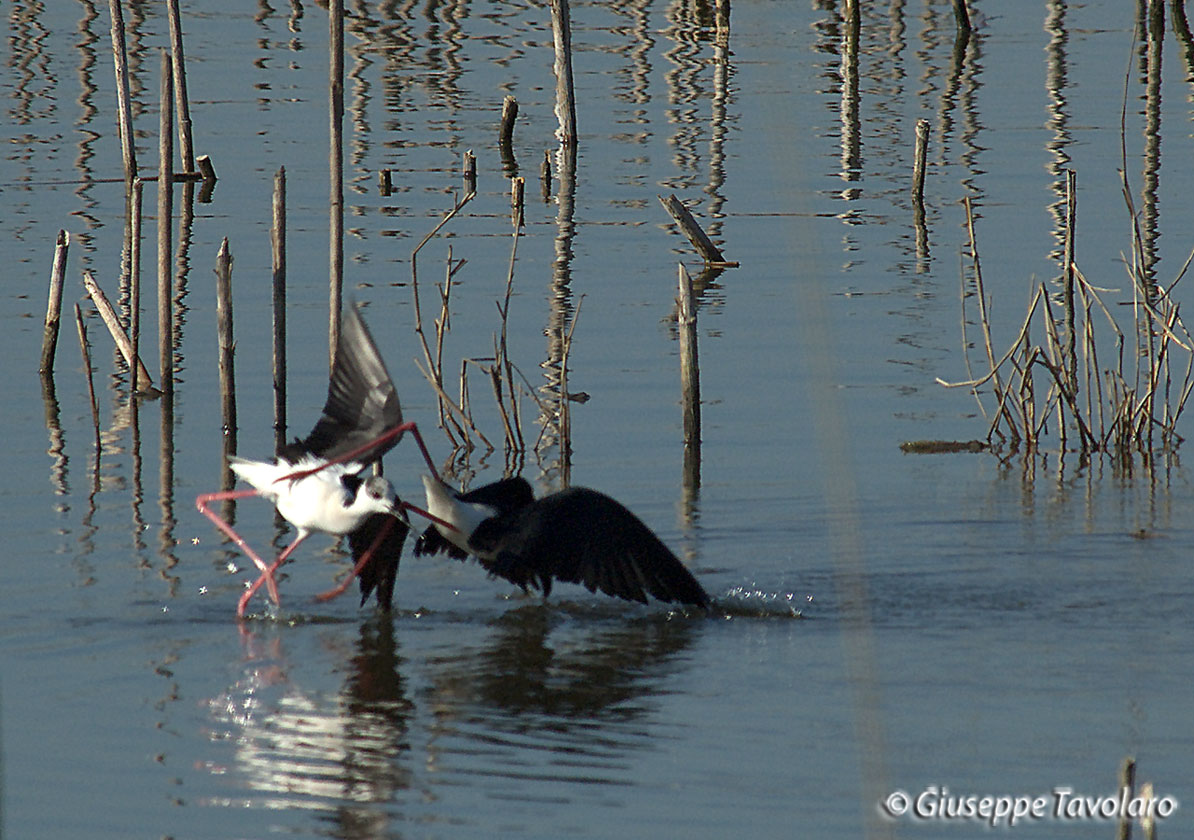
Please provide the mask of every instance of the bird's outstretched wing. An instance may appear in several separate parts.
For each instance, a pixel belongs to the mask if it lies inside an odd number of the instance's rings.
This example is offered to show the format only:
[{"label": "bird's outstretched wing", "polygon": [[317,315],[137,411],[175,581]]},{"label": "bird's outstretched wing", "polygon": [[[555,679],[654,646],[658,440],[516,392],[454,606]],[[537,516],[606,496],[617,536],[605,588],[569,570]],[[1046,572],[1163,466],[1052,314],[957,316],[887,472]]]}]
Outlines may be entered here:
[{"label": "bird's outstretched wing", "polygon": [[590,590],[646,604],[648,594],[662,601],[709,607],[709,596],[687,568],[637,516],[611,497],[588,488],[574,487],[542,498],[515,511],[486,520],[471,534],[470,545],[479,556],[491,558],[482,562],[490,572],[525,588],[533,586],[548,594],[553,580],[580,583]]},{"label": "bird's outstretched wing", "polygon": [[[361,594],[361,607],[365,604],[372,592],[376,589],[377,606],[384,612],[390,612],[402,547],[409,529],[407,524],[393,514],[375,513],[368,517],[362,525],[348,535],[349,545],[354,561],[358,560],[373,546],[373,556],[357,575]],[[388,526],[388,531],[382,536],[382,530]],[[382,539],[374,546],[380,534]]]},{"label": "bird's outstretched wing", "polygon": [[365,323],[354,305],[348,302],[343,311],[335,356],[329,381],[328,396],[321,417],[307,439],[285,445],[277,454],[293,464],[306,453],[328,461],[365,447],[352,461],[364,464],[377,460],[396,444],[396,438],[378,442],[379,437],[402,423],[402,413],[396,389]]}]

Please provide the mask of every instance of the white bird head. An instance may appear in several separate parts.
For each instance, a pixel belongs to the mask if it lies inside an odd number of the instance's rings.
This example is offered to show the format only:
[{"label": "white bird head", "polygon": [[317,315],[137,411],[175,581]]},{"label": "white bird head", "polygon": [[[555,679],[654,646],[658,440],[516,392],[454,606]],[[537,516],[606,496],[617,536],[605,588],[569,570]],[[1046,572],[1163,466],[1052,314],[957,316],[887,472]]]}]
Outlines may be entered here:
[{"label": "white bird head", "polygon": [[359,487],[350,507],[353,511],[364,514],[375,513],[385,513],[394,514],[405,521],[405,516],[400,501],[392,484],[382,476],[372,476],[364,481]]}]

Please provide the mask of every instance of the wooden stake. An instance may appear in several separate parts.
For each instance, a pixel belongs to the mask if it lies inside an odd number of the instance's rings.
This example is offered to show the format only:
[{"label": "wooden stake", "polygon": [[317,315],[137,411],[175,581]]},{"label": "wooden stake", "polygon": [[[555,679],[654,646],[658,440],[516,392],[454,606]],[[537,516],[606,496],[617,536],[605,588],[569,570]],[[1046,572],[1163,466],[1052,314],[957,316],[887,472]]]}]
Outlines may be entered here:
[{"label": "wooden stake", "polygon": [[114,309],[90,271],[85,271],[83,278],[84,286],[98,313],[108,329],[117,347],[133,375],[144,389],[149,389],[151,382],[150,375],[140,360],[134,354],[132,344],[125,332]]},{"label": "wooden stake", "polygon": [[275,174],[273,200],[273,222],[271,234],[273,261],[273,372],[275,451],[285,444],[287,427],[286,396],[287,363],[286,354],[286,174],[283,166]]},{"label": "wooden stake", "polygon": [[521,177],[516,177],[511,179],[511,213],[512,223],[515,228],[519,229],[525,226],[524,202],[525,186],[525,180]]},{"label": "wooden stake", "polygon": [[133,131],[129,76],[121,0],[109,0],[111,23],[111,36],[117,92],[118,118],[123,157],[125,181],[131,184],[137,173],[135,142]]},{"label": "wooden stake", "polygon": [[234,354],[235,345],[234,336],[231,286],[233,261],[229,251],[228,240],[224,238],[217,255],[216,280],[216,307],[218,346],[218,372],[221,397],[221,412],[226,454],[233,454],[236,450],[237,422],[235,393]]},{"label": "wooden stake", "polygon": [[929,127],[928,121],[924,119],[918,119],[916,127],[915,155],[913,177],[913,201],[918,202],[923,202],[923,198]]},{"label": "wooden stake", "polygon": [[41,358],[39,370],[44,375],[52,375],[60,321],[62,295],[69,242],[69,234],[61,229],[57,236],[50,281],[47,311],[45,320]]},{"label": "wooden stake", "polygon": [[168,396],[173,394],[173,323],[171,258],[172,254],[172,173],[173,147],[171,59],[167,50],[160,50],[159,144],[157,269],[158,273],[158,312],[160,388]]},{"label": "wooden stake", "polygon": [[167,0],[167,14],[169,22],[175,101],[177,109],[178,132],[182,167],[185,172],[192,173],[196,171],[196,162],[193,150],[191,118],[189,112],[189,103],[187,94],[181,21],[178,0]]},{"label": "wooden stake", "polygon": [[517,165],[512,146],[512,138],[514,127],[518,112],[518,103],[514,96],[507,95],[503,102],[499,139],[499,150],[505,174],[509,177],[515,177],[518,173]]},{"label": "wooden stake", "polygon": [[737,262],[727,262],[722,253],[706,235],[687,208],[673,194],[665,198],[661,195],[657,196],[661,203],[689,240],[709,265],[716,265],[729,267],[738,266]]},{"label": "wooden stake", "polygon": [[700,393],[697,345],[696,315],[692,298],[692,280],[682,263],[679,268],[678,323],[682,395],[684,439],[686,448],[700,446]]},{"label": "wooden stake", "polygon": [[556,79],[556,101],[555,112],[560,125],[555,135],[564,146],[574,146],[577,141],[576,116],[571,55],[570,16],[568,0],[551,0],[551,16],[554,46],[554,72]]},{"label": "wooden stake", "polygon": [[344,255],[343,234],[344,216],[343,179],[343,130],[344,44],[344,0],[329,0],[329,40],[330,56],[329,79],[329,112],[330,134],[329,169],[330,175],[329,228],[329,368],[333,365],[338,338],[342,296]]},{"label": "wooden stake", "polygon": [[476,194],[477,184],[477,174],[476,159],[472,150],[466,150],[463,155],[463,177],[464,189],[466,200]]}]

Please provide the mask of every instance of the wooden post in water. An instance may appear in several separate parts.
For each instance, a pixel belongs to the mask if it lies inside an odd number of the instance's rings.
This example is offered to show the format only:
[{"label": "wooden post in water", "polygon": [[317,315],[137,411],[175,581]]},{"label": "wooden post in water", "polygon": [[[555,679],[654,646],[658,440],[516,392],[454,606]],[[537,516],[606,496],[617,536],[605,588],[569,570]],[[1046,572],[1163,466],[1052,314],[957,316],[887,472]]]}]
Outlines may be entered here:
[{"label": "wooden post in water", "polygon": [[226,455],[236,453],[237,425],[234,368],[234,337],[231,286],[233,261],[229,251],[228,240],[224,238],[217,255],[216,278],[216,309],[218,344],[218,373],[221,398],[221,411],[224,439],[224,451]]},{"label": "wooden post in water", "polygon": [[463,155],[463,183],[466,199],[476,194],[477,186],[477,168],[475,154],[470,150],[466,150]]},{"label": "wooden post in water", "polygon": [[699,366],[697,348],[696,316],[692,298],[692,279],[681,263],[679,269],[678,317],[684,436],[686,455],[690,448],[699,453],[701,420],[700,405]]},{"label": "wooden post in water", "polygon": [[286,171],[282,166],[275,174],[273,200],[273,221],[271,233],[273,272],[272,294],[273,314],[273,374],[275,451],[285,444],[287,431],[286,392],[287,361],[286,356]]},{"label": "wooden post in water", "polygon": [[69,234],[64,230],[60,230],[57,236],[50,281],[47,311],[45,319],[41,357],[39,370],[42,375],[52,375],[60,321],[62,295],[69,242]]},{"label": "wooden post in water", "polygon": [[129,77],[121,0],[109,0],[111,23],[111,36],[117,92],[118,118],[122,148],[125,179],[127,183],[131,183],[137,174],[136,156],[132,122]]},{"label": "wooden post in water", "polygon": [[159,361],[160,369],[160,388],[165,395],[173,395],[173,323],[171,258],[172,254],[172,234],[171,230],[172,212],[173,113],[171,60],[167,50],[160,50],[159,158],[157,215],[158,233],[157,244]]},{"label": "wooden post in water", "polygon": [[913,202],[923,203],[923,199],[929,128],[929,122],[924,119],[919,119],[916,124],[915,133],[915,152],[913,176]]},{"label": "wooden post in water", "polygon": [[556,79],[556,103],[555,110],[559,124],[556,134],[561,143],[566,146],[576,145],[577,139],[576,116],[571,53],[570,16],[568,0],[550,0],[554,48],[554,63],[553,67]]},{"label": "wooden post in water", "polygon": [[330,219],[329,246],[330,275],[329,280],[329,369],[334,361],[338,337],[342,296],[344,252],[343,239],[343,145],[344,27],[344,0],[332,0],[328,3],[330,54],[329,89],[330,151],[329,156],[330,186],[329,215]]},{"label": "wooden post in water", "polygon": [[518,112],[518,104],[515,97],[509,95],[504,98],[499,135],[499,150],[505,175],[512,178],[518,176],[518,169],[512,145],[512,138],[514,127]]},{"label": "wooden post in water", "polygon": [[178,0],[167,0],[167,10],[169,22],[175,100],[176,104],[181,163],[185,173],[194,173],[196,169],[192,138],[192,123],[190,115],[186,84],[185,67],[181,21]]}]

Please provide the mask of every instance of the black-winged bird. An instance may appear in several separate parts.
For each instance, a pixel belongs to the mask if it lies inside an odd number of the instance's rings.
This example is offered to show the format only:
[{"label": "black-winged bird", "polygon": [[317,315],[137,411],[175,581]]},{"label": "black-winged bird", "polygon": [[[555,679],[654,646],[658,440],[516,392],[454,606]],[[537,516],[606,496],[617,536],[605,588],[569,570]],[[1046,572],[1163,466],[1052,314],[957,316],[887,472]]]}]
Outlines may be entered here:
[{"label": "black-winged bird", "polygon": [[428,512],[454,527],[431,524],[415,543],[415,555],[445,553],[460,560],[472,554],[491,575],[506,579],[526,590],[534,588],[549,596],[554,581],[580,583],[590,590],[646,604],[650,595],[659,600],[707,608],[711,600],[698,581],[666,545],[633,513],[611,497],[591,489],[576,486],[536,499],[529,483],[520,477],[509,478],[459,494],[436,478],[424,476]]}]

